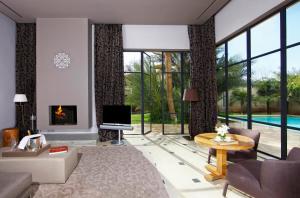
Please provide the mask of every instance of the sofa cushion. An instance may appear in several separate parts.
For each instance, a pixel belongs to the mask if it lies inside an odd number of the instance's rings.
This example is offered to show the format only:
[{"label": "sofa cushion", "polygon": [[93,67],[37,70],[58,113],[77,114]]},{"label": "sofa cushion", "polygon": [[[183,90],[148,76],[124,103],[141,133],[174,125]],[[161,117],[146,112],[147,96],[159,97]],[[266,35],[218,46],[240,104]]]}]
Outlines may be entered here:
[{"label": "sofa cushion", "polygon": [[27,189],[31,186],[32,181],[32,177],[30,173],[16,173],[0,172],[0,198],[14,198],[19,196]]}]

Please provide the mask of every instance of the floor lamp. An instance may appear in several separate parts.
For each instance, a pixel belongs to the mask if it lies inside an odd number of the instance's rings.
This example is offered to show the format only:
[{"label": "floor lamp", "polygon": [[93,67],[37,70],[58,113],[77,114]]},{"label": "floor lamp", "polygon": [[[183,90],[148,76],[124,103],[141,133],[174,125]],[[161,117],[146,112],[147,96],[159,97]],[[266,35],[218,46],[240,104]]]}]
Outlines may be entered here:
[{"label": "floor lamp", "polygon": [[27,98],[25,94],[15,94],[14,98],[14,102],[20,105],[21,109],[22,123],[23,131],[25,127],[24,114],[24,104],[22,103],[27,102],[28,102]]},{"label": "floor lamp", "polygon": [[183,98],[183,102],[184,101],[190,102],[189,115],[189,125],[188,129],[189,127],[190,140],[192,139],[191,136],[192,138],[191,125],[191,113],[192,111],[191,106],[192,102],[196,102],[200,100],[199,99],[197,89],[193,88],[188,88],[184,90]]}]

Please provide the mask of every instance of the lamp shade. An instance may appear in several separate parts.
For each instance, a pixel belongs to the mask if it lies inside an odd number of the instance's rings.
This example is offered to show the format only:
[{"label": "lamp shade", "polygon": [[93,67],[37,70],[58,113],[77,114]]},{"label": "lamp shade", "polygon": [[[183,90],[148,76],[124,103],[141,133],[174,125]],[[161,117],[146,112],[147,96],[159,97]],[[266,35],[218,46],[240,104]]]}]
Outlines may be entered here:
[{"label": "lamp shade", "polygon": [[21,102],[22,103],[23,102],[27,102],[28,101],[26,95],[24,94],[15,94],[14,98],[14,102]]},{"label": "lamp shade", "polygon": [[190,88],[188,88],[184,90],[183,99],[183,101],[187,101],[192,102],[199,101],[199,99],[198,94],[196,89]]}]

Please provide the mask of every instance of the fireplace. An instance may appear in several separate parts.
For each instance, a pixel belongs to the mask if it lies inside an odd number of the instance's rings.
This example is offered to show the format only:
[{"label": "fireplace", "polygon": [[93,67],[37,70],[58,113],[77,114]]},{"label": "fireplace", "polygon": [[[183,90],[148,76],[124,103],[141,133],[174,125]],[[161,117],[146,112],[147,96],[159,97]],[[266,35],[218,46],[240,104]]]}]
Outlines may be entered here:
[{"label": "fireplace", "polygon": [[77,125],[77,106],[73,105],[55,105],[49,107],[50,117],[50,125]]}]

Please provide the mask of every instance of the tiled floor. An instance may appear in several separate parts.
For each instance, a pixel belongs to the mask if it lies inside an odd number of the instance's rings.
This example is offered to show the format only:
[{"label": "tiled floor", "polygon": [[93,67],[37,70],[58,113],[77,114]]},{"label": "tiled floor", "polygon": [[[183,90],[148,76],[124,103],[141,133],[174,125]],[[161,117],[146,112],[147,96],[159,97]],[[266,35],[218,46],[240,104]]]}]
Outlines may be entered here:
[{"label": "tiled floor", "polygon": [[[280,157],[281,155],[281,132],[280,127],[271,126],[263,124],[256,123],[252,123],[252,129],[260,132],[260,142],[258,148],[260,150],[271,154]],[[300,132],[297,130],[287,129],[287,145],[288,151],[294,147],[300,147]],[[164,124],[165,133],[170,134],[179,134],[181,129],[181,124]],[[247,127],[247,122],[230,119],[229,127],[243,128],[246,129]],[[133,124],[135,130],[131,131],[124,131],[125,134],[141,134],[141,124]],[[162,124],[152,124],[152,133],[156,133],[160,134],[162,130]],[[188,126],[186,123],[184,126],[184,132],[188,134]],[[147,131],[147,125],[145,125],[145,131]]]},{"label": "tiled floor", "polygon": [[[163,136],[157,133],[151,133],[145,136],[139,135],[125,135],[126,142],[134,146],[142,152],[149,161],[153,163],[161,174],[166,183],[166,186],[171,198],[183,197],[190,198],[208,197],[212,198],[223,197],[222,194],[224,180],[220,180],[213,182],[208,182],[204,179],[204,175],[209,172],[203,167],[206,166],[208,149],[197,145],[193,141],[189,141],[178,135],[167,136]],[[234,189],[229,188],[227,195],[228,198],[243,197],[248,197]]]}]

